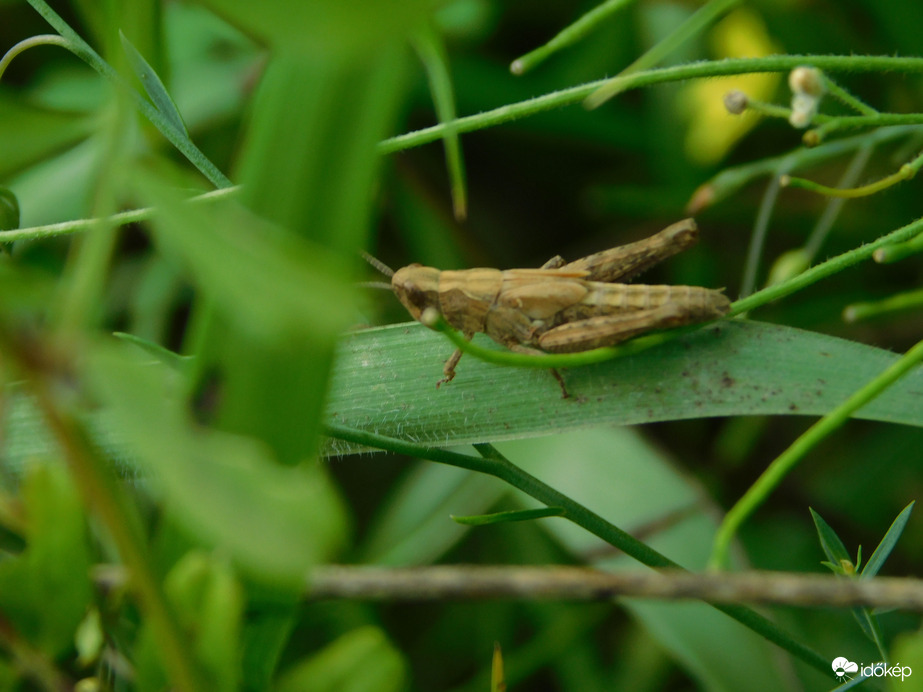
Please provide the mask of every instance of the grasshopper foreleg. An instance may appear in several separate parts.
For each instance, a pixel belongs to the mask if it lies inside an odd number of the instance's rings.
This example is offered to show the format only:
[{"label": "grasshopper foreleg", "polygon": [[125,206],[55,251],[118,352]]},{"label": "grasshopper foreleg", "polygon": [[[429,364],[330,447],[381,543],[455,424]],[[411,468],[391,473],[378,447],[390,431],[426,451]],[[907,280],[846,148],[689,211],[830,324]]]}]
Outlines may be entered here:
[{"label": "grasshopper foreleg", "polygon": [[[437,390],[441,384],[449,382],[455,377],[455,369],[463,354],[462,349],[456,349],[449,359],[445,362],[443,370],[443,378],[436,383]],[[466,337],[470,340],[471,337]]]}]

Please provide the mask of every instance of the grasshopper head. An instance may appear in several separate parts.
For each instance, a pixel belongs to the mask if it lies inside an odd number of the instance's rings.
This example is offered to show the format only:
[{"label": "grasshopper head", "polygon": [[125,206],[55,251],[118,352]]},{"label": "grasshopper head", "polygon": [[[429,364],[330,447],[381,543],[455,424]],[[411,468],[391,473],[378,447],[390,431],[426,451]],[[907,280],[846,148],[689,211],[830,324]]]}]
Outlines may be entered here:
[{"label": "grasshopper head", "polygon": [[414,319],[419,321],[422,313],[428,307],[439,310],[439,280],[440,270],[430,267],[425,267],[419,264],[411,264],[396,271],[392,278],[392,288],[399,299]]}]

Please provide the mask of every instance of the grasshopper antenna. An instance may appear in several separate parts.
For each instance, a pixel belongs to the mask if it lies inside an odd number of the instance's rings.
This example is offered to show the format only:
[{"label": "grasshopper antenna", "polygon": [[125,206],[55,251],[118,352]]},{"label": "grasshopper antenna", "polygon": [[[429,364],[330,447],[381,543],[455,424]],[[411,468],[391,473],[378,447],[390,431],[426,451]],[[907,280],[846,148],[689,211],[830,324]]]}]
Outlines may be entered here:
[{"label": "grasshopper antenna", "polygon": [[[394,271],[385,264],[370,254],[364,251],[360,251],[363,258],[375,269],[385,276],[389,278],[394,275]],[[358,285],[368,288],[385,289],[383,290],[393,291],[392,285],[387,282],[374,281],[370,282],[363,282]]]},{"label": "grasshopper antenna", "polygon": [[361,254],[366,261],[374,268],[386,277],[391,278],[394,274],[394,270],[393,270],[385,264],[370,254],[362,250]]}]

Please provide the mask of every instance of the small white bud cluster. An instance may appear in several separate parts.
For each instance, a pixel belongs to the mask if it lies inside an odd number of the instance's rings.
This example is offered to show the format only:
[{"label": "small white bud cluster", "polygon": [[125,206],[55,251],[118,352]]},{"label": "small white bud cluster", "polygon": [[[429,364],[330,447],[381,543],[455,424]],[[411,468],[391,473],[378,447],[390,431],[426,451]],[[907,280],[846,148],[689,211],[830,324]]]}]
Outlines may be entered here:
[{"label": "small white bud cluster", "polygon": [[791,105],[792,111],[789,121],[792,126],[801,130],[810,124],[817,112],[821,100],[826,90],[822,73],[816,68],[802,66],[794,69],[789,76],[789,85],[793,93]]}]

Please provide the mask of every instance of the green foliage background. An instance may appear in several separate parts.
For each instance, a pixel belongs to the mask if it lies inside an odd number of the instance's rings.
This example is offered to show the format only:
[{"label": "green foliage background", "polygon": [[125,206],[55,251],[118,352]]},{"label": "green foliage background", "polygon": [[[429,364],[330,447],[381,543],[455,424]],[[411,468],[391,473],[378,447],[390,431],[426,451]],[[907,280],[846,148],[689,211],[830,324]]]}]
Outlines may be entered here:
[{"label": "green foliage background", "polygon": [[[698,88],[707,81],[656,76],[590,111],[579,104],[595,80],[618,73],[693,16],[699,6],[683,2],[605,3],[618,11],[520,77],[508,65],[595,7],[593,2],[232,2],[76,1],[55,4],[71,53],[52,43],[16,55],[0,79],[0,178],[4,217],[0,266],[0,690],[57,689],[80,681],[81,689],[488,690],[493,642],[502,644],[509,690],[829,689],[837,682],[705,604],[494,602],[383,605],[305,599],[309,574],[317,565],[574,564],[616,570],[642,568],[584,529],[558,518],[470,527],[448,517],[536,507],[536,498],[486,475],[372,451],[337,430],[351,428],[438,448],[490,442],[520,467],[690,570],[705,569],[720,518],[799,435],[892,364],[921,338],[919,293],[856,324],[843,321],[844,308],[920,290],[920,255],[892,264],[839,265],[824,279],[801,288],[793,264],[820,264],[921,218],[915,181],[846,203],[823,238],[812,231],[830,208],[820,194],[772,186],[783,171],[836,187],[857,150],[868,158],[850,187],[888,177],[920,152],[921,63],[860,56],[918,56],[923,5],[875,0],[708,3],[722,19],[692,33],[655,66],[766,54],[804,55],[757,68],[784,75],[799,62],[822,65],[844,88],[883,113],[909,114],[901,129],[840,130],[811,151],[785,119],[727,115]],[[712,326],[635,355],[563,371],[573,398],[566,401],[546,371],[492,365],[466,355],[453,382],[435,389],[450,342],[415,323],[352,332],[352,328],[407,322],[395,299],[355,287],[371,273],[357,258],[363,247],[394,267],[415,261],[443,268],[538,266],[557,253],[569,259],[642,238],[681,218],[705,189],[716,197],[696,211],[701,244],[646,274],[642,281],[724,287],[731,299],[774,278],[784,289],[751,299],[746,320]],[[738,534],[733,567],[820,573],[824,557],[808,506],[827,519],[853,555],[861,543],[869,555],[899,511],[920,495],[922,373],[916,368],[807,454]],[[773,609],[771,619],[825,659],[878,660],[880,653],[847,611]],[[923,675],[918,617],[896,612],[879,616],[883,647]],[[0,46],[49,32],[44,2],[0,2]],[[920,575],[921,522],[912,518],[881,574]],[[130,226],[105,219],[118,211],[151,207],[160,212]],[[785,106],[790,98],[783,80],[763,82],[761,99]],[[701,78],[752,70],[703,63]],[[188,205],[183,198],[217,188],[230,194]],[[821,112],[846,117],[849,107],[827,97]],[[767,230],[763,251],[747,257],[758,227]],[[723,137],[742,118],[751,119],[737,140]]]}]

